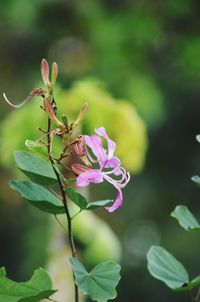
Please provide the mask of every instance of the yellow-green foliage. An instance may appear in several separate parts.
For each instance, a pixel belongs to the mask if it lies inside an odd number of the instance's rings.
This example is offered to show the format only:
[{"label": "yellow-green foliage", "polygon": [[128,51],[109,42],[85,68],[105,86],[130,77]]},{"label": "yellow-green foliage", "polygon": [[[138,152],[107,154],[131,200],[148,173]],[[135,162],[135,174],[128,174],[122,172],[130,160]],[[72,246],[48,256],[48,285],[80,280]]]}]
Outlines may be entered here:
[{"label": "yellow-green foliage", "polygon": [[83,123],[83,128],[86,133],[92,134],[95,128],[102,126],[106,128],[108,134],[117,144],[117,149],[116,153],[120,158],[125,168],[130,171],[135,173],[140,171],[144,163],[145,153],[147,146],[147,140],[145,124],[133,106],[126,101],[122,100],[115,100],[104,88],[99,82],[91,81],[87,81],[77,82],[72,88],[61,93],[60,97],[63,110],[67,110],[66,112],[75,117],[77,115],[81,105],[86,101],[89,105],[89,110],[86,118]]},{"label": "yellow-green foliage", "polygon": [[[104,88],[100,83],[93,81],[84,81],[76,83],[70,90],[58,92],[56,99],[59,110],[59,115],[64,113],[69,117],[71,121],[76,118],[83,103],[86,102],[89,104],[89,111],[83,123],[83,127],[84,133],[92,134],[97,127],[103,126],[107,129],[108,134],[117,144],[117,150],[116,154],[120,157],[125,168],[131,172],[139,172],[144,164],[145,153],[147,145],[146,131],[144,122],[137,113],[134,107],[126,101],[122,100],[116,101]],[[8,166],[13,165],[12,156],[13,150],[20,149],[24,149],[24,143],[26,139],[36,139],[43,134],[37,130],[38,126],[45,128],[46,115],[39,107],[42,102],[38,99],[33,99],[30,103],[25,105],[22,109],[13,110],[1,124],[1,163]]]}]

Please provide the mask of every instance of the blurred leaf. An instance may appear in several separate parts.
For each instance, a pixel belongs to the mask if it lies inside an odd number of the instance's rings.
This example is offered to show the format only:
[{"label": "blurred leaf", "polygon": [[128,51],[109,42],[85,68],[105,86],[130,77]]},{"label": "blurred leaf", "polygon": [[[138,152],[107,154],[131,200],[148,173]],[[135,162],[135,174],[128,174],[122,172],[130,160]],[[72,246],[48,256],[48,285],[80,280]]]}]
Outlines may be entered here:
[{"label": "blurred leaf", "polygon": [[185,285],[188,285],[189,281],[189,277],[187,272],[183,265],[171,254],[163,248],[159,246],[152,246],[149,251],[147,255],[148,265],[148,269],[151,275],[156,278],[162,281],[169,287],[174,290],[184,290]]},{"label": "blurred leaf", "polygon": [[61,200],[59,199],[47,189],[33,182],[29,181],[12,180],[9,184],[12,189],[20,193],[24,199],[28,201],[31,204],[43,211],[54,214],[61,214],[65,212],[64,206],[62,204]]},{"label": "blurred leaf", "polygon": [[99,200],[101,201],[96,201],[88,203],[86,209],[87,210],[91,210],[96,209],[101,207],[110,206],[112,205],[113,201],[114,200]]},{"label": "blurred leaf", "polygon": [[199,36],[194,34],[190,36],[190,38],[183,40],[180,50],[178,53],[177,62],[182,68],[181,68],[184,73],[194,81],[199,81],[199,73],[200,63],[199,59],[200,45],[200,38]]},{"label": "blurred leaf", "polygon": [[0,278],[7,276],[6,275],[6,271],[4,267],[3,267],[1,268],[0,269]]},{"label": "blurred leaf", "polygon": [[71,257],[70,259],[70,263],[73,268],[75,276],[76,283],[84,294],[88,294],[93,301],[104,302],[108,301],[109,299],[113,299],[118,295],[115,289],[120,279],[120,275],[119,273],[121,268],[117,263],[109,261],[100,263],[96,266],[88,273],[84,266],[75,258]]},{"label": "blurred leaf", "polygon": [[79,193],[74,190],[75,189],[70,188],[66,188],[65,190],[67,195],[73,203],[74,203],[82,210],[86,209],[87,205],[87,201],[85,197],[84,197]]},{"label": "blurred leaf", "polygon": [[72,184],[76,182],[76,178],[70,178],[66,179],[67,178],[64,179],[67,184]]},{"label": "blurred leaf", "polygon": [[[123,165],[126,169],[135,173],[141,171],[143,166],[147,147],[147,138],[146,125],[143,119],[139,115],[134,106],[127,101],[123,100],[117,100],[107,91],[102,83],[94,80],[77,81],[71,89],[66,90],[60,93],[59,98],[68,100],[68,102],[60,102],[60,110],[67,112],[72,119],[75,119],[79,112],[80,108],[85,101],[87,101],[89,108],[86,119],[83,122],[83,134],[92,134],[95,128],[101,127],[103,124],[107,131],[108,135],[117,143],[118,147],[115,154],[121,159]],[[148,99],[146,106],[155,113],[156,110]],[[146,83],[140,86],[140,91],[144,91],[143,87],[147,87]],[[136,96],[141,100],[141,94]],[[129,85],[134,91],[132,83]],[[155,95],[151,98],[155,101]],[[127,152],[127,150],[132,150],[132,152]],[[146,95],[150,95],[149,91]],[[129,132],[125,130],[129,128]]]},{"label": "blurred leaf", "polygon": [[190,212],[186,206],[185,206],[180,205],[175,208],[175,210],[171,213],[171,217],[175,218],[184,229],[188,231],[200,231],[200,225],[196,219],[191,212]]},{"label": "blurred leaf", "polygon": [[16,282],[11,280],[6,277],[6,272],[4,268],[1,268],[0,271],[0,301],[11,302],[35,302],[40,301],[43,299],[47,298],[56,292],[57,291],[52,289],[52,282],[47,272],[41,268],[36,270],[30,280],[26,282]]},{"label": "blurred leaf", "polygon": [[43,144],[37,141],[30,140],[26,140],[25,142],[25,146],[33,152],[35,152],[37,154],[42,156],[43,157],[47,157],[47,150]]},{"label": "blurred leaf", "polygon": [[197,135],[196,138],[199,143],[200,143],[200,135]]},{"label": "blurred leaf", "polygon": [[197,176],[194,176],[190,179],[194,182],[196,182],[194,183],[198,186],[200,186],[200,177],[196,175]]},{"label": "blurred leaf", "polygon": [[52,184],[57,182],[57,179],[55,173],[53,169],[48,163],[48,162],[36,156],[29,152],[23,151],[15,151],[14,154],[14,158],[18,166],[22,172],[34,181],[41,184]]}]

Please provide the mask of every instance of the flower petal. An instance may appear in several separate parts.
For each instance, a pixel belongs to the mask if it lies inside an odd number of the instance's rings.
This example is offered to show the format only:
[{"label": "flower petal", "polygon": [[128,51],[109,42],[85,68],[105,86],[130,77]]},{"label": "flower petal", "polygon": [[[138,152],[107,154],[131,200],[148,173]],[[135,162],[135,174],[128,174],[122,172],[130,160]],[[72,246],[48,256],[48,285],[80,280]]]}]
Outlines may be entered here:
[{"label": "flower petal", "polygon": [[79,175],[80,174],[89,170],[90,170],[92,169],[88,167],[78,163],[74,163],[74,165],[73,163],[71,167],[73,171],[74,172]]},{"label": "flower petal", "polygon": [[108,157],[109,159],[112,158],[116,148],[116,143],[114,141],[109,138],[104,127],[99,127],[101,128],[95,129],[95,131],[99,136],[103,136],[106,139],[108,148]]},{"label": "flower petal", "polygon": [[110,174],[112,173],[116,175],[120,175],[121,174],[120,169],[121,162],[120,161],[117,157],[112,157],[111,159],[107,160],[105,164],[104,163],[104,168],[108,168],[112,169],[111,171],[107,172],[104,173]]},{"label": "flower petal", "polygon": [[91,183],[99,183],[103,182],[103,174],[100,170],[96,169],[91,169],[87,171],[80,174],[77,178],[76,185],[80,187],[86,186],[90,184]]},{"label": "flower petal", "polygon": [[117,188],[118,192],[117,196],[112,206],[108,207],[106,207],[106,210],[111,213],[112,212],[113,212],[119,208],[120,207],[121,207],[123,199],[123,197],[121,189]]},{"label": "flower petal", "polygon": [[105,149],[103,148],[101,138],[95,135],[89,136],[85,135],[85,142],[88,147],[90,147],[93,153],[96,157],[98,162],[99,162],[100,166],[104,164],[104,163],[107,159],[107,155]]}]

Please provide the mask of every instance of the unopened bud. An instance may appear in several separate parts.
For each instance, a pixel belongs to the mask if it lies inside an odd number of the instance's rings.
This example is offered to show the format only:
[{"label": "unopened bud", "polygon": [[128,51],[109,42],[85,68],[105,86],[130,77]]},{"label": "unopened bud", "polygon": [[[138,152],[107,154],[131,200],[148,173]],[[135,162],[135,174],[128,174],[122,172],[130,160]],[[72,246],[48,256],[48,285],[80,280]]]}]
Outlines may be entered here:
[{"label": "unopened bud", "polygon": [[63,123],[65,127],[69,132],[69,127],[68,120],[66,116],[66,115],[63,114],[62,117],[62,118]]},{"label": "unopened bud", "polygon": [[78,139],[78,141],[74,146],[75,153],[80,157],[81,157],[85,156],[86,148],[86,146],[85,141],[83,136],[79,136]]},{"label": "unopened bud", "polygon": [[44,108],[48,115],[51,120],[58,126],[63,128],[63,127],[62,123],[58,120],[55,114],[54,108],[52,107],[51,103],[48,98],[45,98],[44,101]]},{"label": "unopened bud", "polygon": [[88,104],[86,103],[85,102],[81,109],[77,119],[76,120],[73,125],[74,125],[75,128],[81,121],[82,123],[82,121],[85,117],[87,113],[88,109]]},{"label": "unopened bud", "polygon": [[52,65],[51,78],[51,85],[54,86],[55,85],[58,73],[58,67],[57,63],[54,62]]},{"label": "unopened bud", "polygon": [[87,168],[92,166],[91,165],[90,161],[89,161],[86,152],[87,154],[87,147],[86,145],[84,136],[81,135],[76,138],[78,139],[76,144],[74,145],[74,149],[75,153],[79,156],[82,161],[87,167]]},{"label": "unopened bud", "polygon": [[41,66],[41,72],[44,83],[47,87],[50,87],[49,74],[49,65],[47,60],[46,59],[42,59]]},{"label": "unopened bud", "polygon": [[45,95],[46,91],[41,88],[37,88],[33,89],[30,93],[30,96],[41,96]]}]

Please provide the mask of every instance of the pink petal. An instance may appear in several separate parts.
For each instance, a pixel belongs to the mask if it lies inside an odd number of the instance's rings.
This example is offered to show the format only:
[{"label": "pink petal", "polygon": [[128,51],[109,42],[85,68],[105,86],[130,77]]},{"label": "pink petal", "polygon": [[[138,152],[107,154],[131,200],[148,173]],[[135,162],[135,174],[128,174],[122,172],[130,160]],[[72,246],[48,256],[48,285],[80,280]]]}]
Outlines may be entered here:
[{"label": "pink petal", "polygon": [[108,148],[108,157],[109,159],[112,158],[116,148],[116,143],[109,138],[104,127],[99,127],[101,128],[95,129],[95,131],[99,136],[103,136],[106,139]]},{"label": "pink petal", "polygon": [[87,171],[91,169],[91,168],[88,167],[78,163],[75,163],[74,165],[73,163],[71,167],[73,171],[74,172],[79,175],[80,174]]},{"label": "pink petal", "polygon": [[77,178],[77,180],[76,185],[81,187],[89,185],[91,183],[99,183],[103,182],[103,174],[100,170],[96,169],[91,169],[87,171],[80,174]]},{"label": "pink petal", "polygon": [[110,158],[112,159],[107,160],[107,162],[106,162],[104,167],[107,168],[116,168],[120,166],[121,164],[120,160],[118,159],[120,158],[114,157]]},{"label": "pink petal", "polygon": [[106,207],[106,210],[111,213],[112,212],[113,212],[119,208],[121,207],[123,199],[123,197],[121,189],[118,188],[118,193],[116,198],[112,206],[108,207]]},{"label": "pink petal", "polygon": [[107,159],[107,155],[105,149],[103,148],[101,139],[97,136],[95,135],[89,136],[85,135],[85,143],[86,143],[88,147],[90,147],[94,155],[96,156],[97,160],[101,166]]}]

